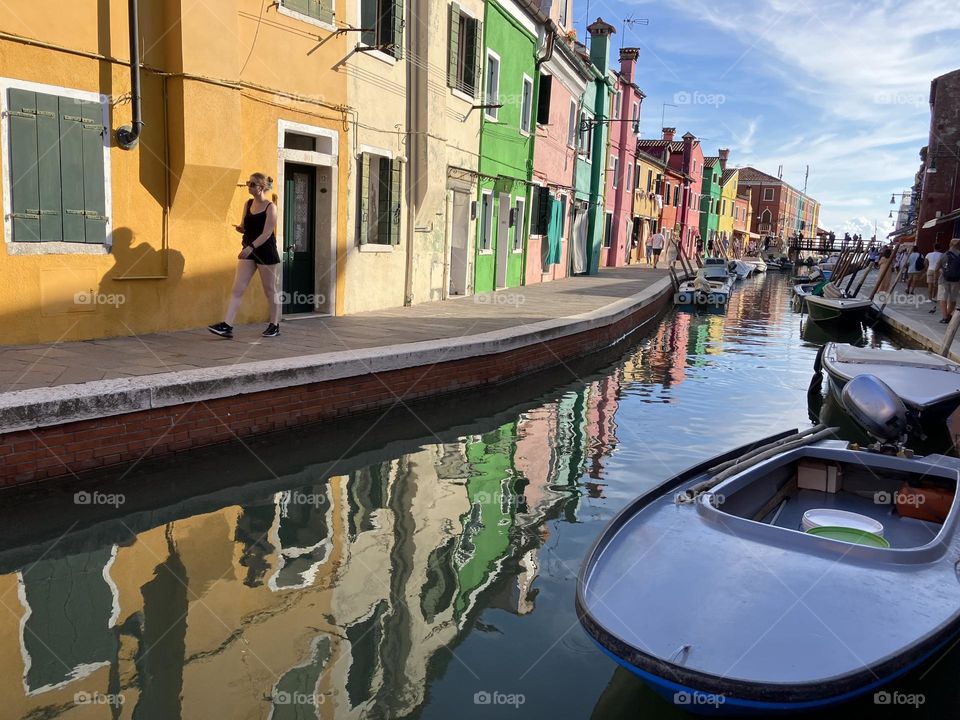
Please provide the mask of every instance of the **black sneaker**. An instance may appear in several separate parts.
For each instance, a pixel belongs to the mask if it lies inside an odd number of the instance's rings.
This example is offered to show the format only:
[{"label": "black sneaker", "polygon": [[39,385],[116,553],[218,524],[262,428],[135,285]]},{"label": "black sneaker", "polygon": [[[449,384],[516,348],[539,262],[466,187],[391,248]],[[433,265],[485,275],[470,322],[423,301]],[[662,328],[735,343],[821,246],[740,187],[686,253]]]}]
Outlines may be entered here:
[{"label": "black sneaker", "polygon": [[280,329],[278,324],[269,323],[267,327],[262,334],[263,337],[277,337],[280,333]]},{"label": "black sneaker", "polygon": [[233,327],[224,322],[221,322],[207,327],[209,331],[219,336],[226,338],[233,338]]}]

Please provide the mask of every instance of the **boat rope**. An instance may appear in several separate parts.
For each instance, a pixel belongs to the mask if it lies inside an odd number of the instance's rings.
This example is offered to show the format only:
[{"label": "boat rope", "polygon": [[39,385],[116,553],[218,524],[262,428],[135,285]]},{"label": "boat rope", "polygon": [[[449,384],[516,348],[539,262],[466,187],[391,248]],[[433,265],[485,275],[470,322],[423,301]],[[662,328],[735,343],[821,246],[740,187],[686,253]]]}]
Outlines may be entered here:
[{"label": "boat rope", "polygon": [[677,494],[675,500],[677,504],[692,502],[701,494],[708,491],[733,475],[779,454],[793,450],[835,436],[839,428],[835,427],[827,427],[821,424],[797,434],[762,446],[738,458],[711,468],[709,472],[720,472],[709,479],[695,485],[683,492]]}]

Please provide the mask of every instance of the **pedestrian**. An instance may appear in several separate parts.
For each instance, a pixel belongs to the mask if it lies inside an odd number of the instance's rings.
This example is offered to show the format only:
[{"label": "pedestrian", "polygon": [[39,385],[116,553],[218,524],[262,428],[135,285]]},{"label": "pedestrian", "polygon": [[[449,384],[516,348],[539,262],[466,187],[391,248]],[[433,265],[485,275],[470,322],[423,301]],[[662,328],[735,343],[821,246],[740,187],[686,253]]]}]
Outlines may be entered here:
[{"label": "pedestrian", "polygon": [[645,246],[646,263],[649,267],[652,263],[653,255],[652,236],[647,236]]},{"label": "pedestrian", "polygon": [[893,252],[891,246],[887,246],[882,249],[879,265],[880,269],[879,276],[882,280],[877,289],[878,293],[886,293],[890,290],[895,279],[895,272],[894,268],[890,267],[893,260]]},{"label": "pedestrian", "polygon": [[927,269],[926,276],[928,300],[934,303],[934,307],[929,311],[929,315],[935,313],[937,309],[937,304],[935,300],[938,296],[939,277],[940,273],[938,269],[939,261],[943,253],[941,251],[942,246],[937,241],[932,252],[927,253],[925,260]]},{"label": "pedestrian", "polygon": [[925,278],[925,260],[922,254],[914,247],[907,257],[907,279],[906,294],[910,295],[914,293],[917,285],[921,280]]},{"label": "pedestrian", "polygon": [[653,267],[656,268],[658,264],[660,255],[664,247],[665,239],[661,231],[659,231],[651,237],[651,244],[653,259]]},{"label": "pedestrian", "polygon": [[944,324],[948,323],[957,305],[958,297],[960,293],[960,238],[953,238],[950,242],[948,251],[942,255],[938,262],[938,267],[941,273],[941,285],[944,291],[940,292],[942,317],[940,322]]},{"label": "pedestrian", "polygon": [[679,252],[678,249],[678,238],[672,235],[667,241],[667,258],[668,266],[673,269],[677,260]]},{"label": "pedestrian", "polygon": [[233,338],[233,324],[241,303],[243,295],[255,272],[259,271],[261,281],[270,311],[269,324],[262,334],[263,337],[277,337],[280,333],[279,327],[281,308],[277,292],[277,270],[280,262],[275,233],[277,222],[276,194],[267,195],[273,188],[273,179],[262,173],[253,173],[246,184],[250,197],[245,204],[241,223],[235,227],[236,232],[242,233],[242,248],[238,256],[238,263],[227,311],[222,322],[208,326],[209,331],[224,338]]}]

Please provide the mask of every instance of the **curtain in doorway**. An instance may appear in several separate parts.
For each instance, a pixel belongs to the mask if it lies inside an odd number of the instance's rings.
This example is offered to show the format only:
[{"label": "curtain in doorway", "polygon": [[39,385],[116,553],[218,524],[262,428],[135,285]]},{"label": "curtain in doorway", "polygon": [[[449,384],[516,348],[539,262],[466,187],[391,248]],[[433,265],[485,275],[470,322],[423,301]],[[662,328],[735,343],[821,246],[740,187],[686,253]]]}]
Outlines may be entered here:
[{"label": "curtain in doorway", "polygon": [[584,207],[576,211],[573,229],[573,236],[571,244],[573,257],[572,270],[573,274],[583,274],[587,272],[587,215]]},{"label": "curtain in doorway", "polygon": [[550,204],[548,230],[547,230],[548,250],[545,261],[545,265],[558,264],[561,259],[561,239],[563,227],[563,205],[550,195],[549,200]]}]

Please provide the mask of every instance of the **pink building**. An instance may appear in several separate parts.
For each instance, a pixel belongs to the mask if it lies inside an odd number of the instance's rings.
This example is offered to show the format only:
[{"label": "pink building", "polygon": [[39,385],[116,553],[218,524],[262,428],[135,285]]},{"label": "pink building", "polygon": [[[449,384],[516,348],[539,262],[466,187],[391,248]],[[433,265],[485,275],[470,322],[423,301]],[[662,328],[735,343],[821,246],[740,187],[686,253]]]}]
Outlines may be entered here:
[{"label": "pink building", "polygon": [[638,48],[622,48],[620,52],[620,71],[610,72],[615,88],[612,97],[611,120],[609,134],[610,139],[605,198],[606,207],[601,264],[608,266],[621,266],[626,264],[626,257],[629,251],[633,225],[633,189],[635,185],[636,143],[638,136],[641,105],[645,95],[635,82],[636,65],[639,52]]},{"label": "pink building", "polygon": [[[567,276],[570,230],[570,212],[576,162],[577,118],[577,105],[586,88],[589,76],[584,65],[565,42],[558,38],[551,45],[551,53],[540,69],[536,135],[533,169],[530,226],[524,282],[528,285]],[[561,220],[560,236],[551,247],[549,232],[552,218],[556,224],[557,214]]]}]

